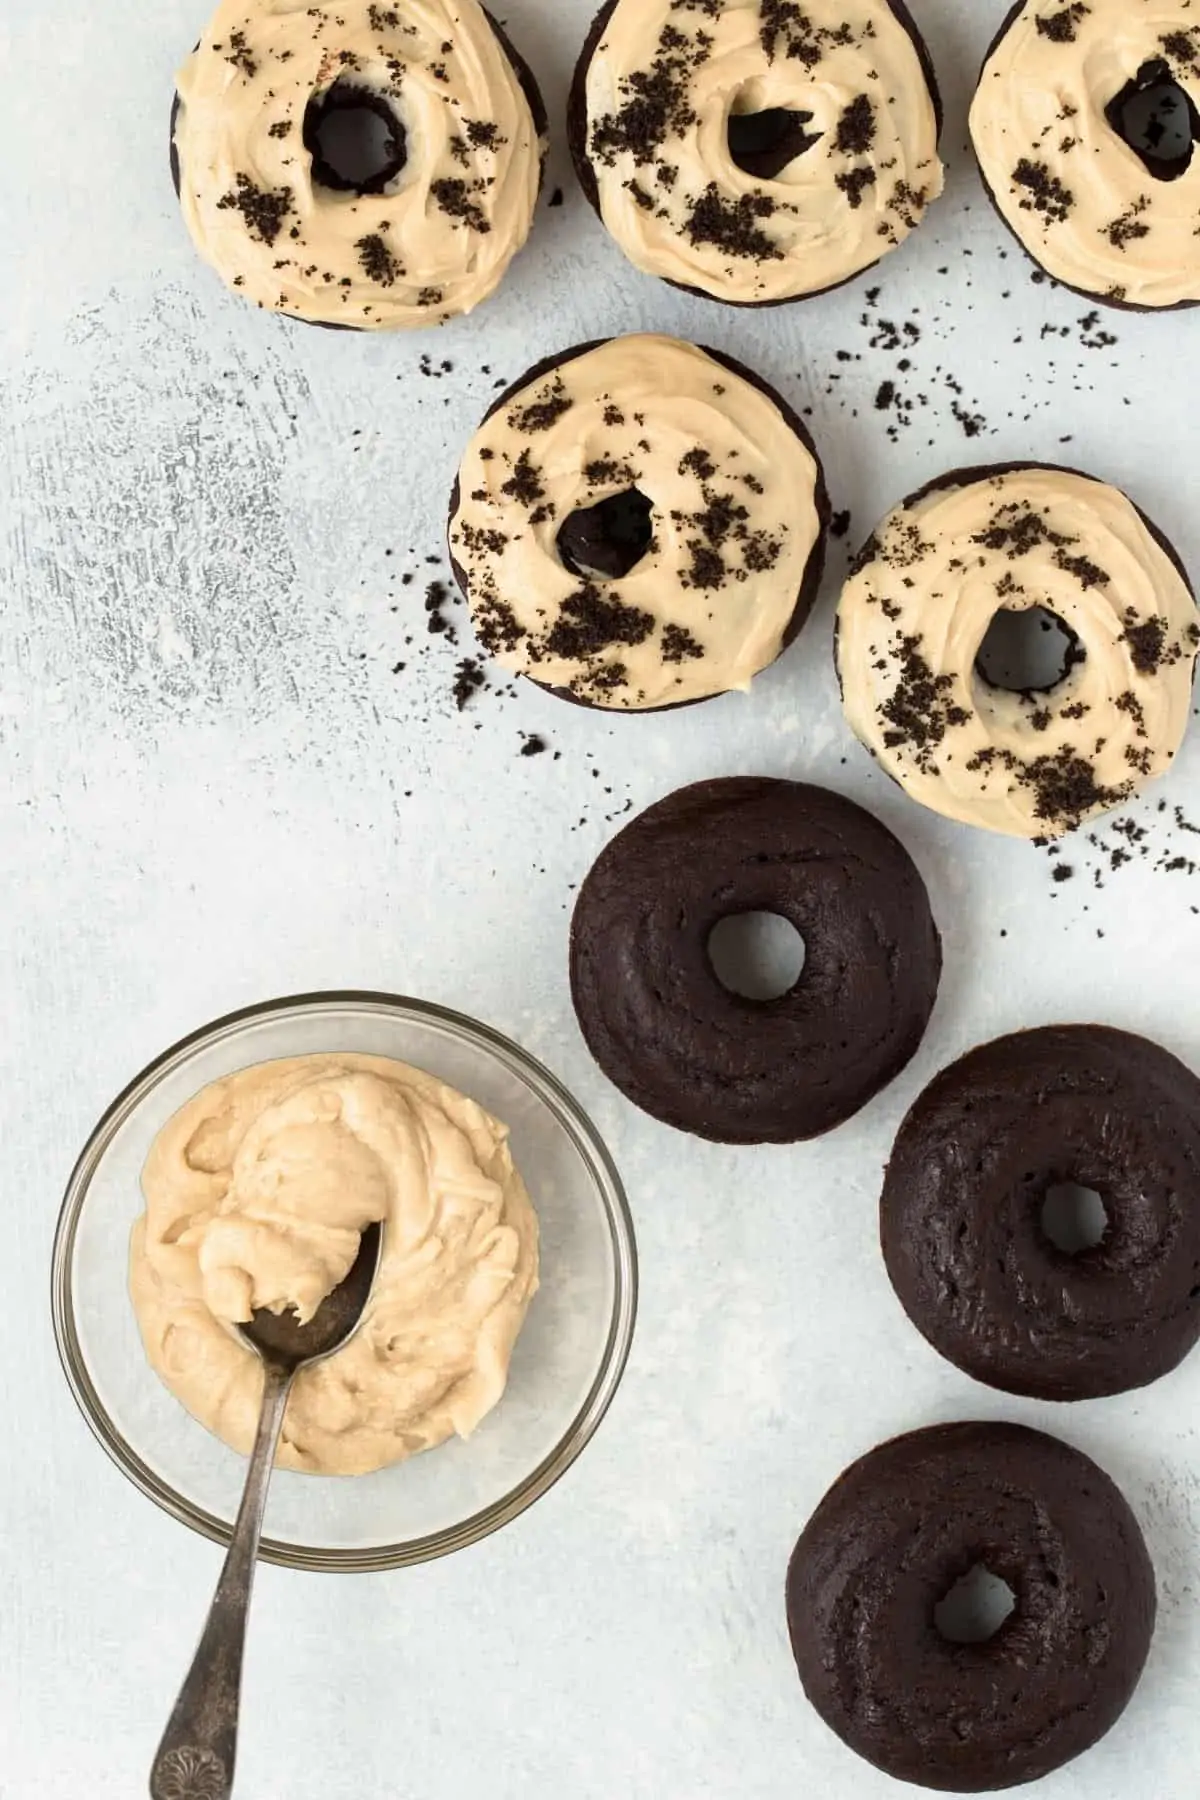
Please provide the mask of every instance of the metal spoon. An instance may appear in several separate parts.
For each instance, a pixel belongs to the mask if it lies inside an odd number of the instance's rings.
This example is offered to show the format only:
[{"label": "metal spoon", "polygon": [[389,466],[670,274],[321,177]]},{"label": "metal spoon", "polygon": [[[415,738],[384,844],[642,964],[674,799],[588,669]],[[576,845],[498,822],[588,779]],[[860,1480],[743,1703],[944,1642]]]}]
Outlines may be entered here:
[{"label": "metal spoon", "polygon": [[363,1232],[357,1257],[345,1280],[328,1295],[308,1324],[300,1325],[294,1313],[259,1311],[239,1330],[264,1363],[264,1388],[257,1435],[236,1524],[200,1642],[157,1751],[150,1781],[151,1800],[228,1800],[232,1793],[237,1743],[240,1686],[248,1608],[269,1482],[290,1389],[298,1370],[339,1350],[359,1324],[380,1260],[382,1228],[374,1223]]}]

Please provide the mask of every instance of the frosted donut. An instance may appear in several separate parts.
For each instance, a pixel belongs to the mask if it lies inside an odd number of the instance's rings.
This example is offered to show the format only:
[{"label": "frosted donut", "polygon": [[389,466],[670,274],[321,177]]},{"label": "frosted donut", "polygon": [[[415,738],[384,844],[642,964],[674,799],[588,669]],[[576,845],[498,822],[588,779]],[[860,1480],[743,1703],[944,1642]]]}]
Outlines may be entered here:
[{"label": "frosted donut", "polygon": [[[186,224],[198,250],[230,286],[260,306],[319,324],[377,329],[429,326],[470,311],[493,293],[529,233],[541,182],[546,115],[533,77],[477,0],[402,0],[302,7],[290,0],[223,0],[179,76],[172,130],[172,166]],[[348,177],[326,151],[330,115],[375,114],[380,162]]]},{"label": "frosted donut", "polygon": [[569,113],[569,136],[579,179],[590,202],[629,259],[641,270],[716,299],[744,306],[783,303],[825,291],[861,273],[909,235],[944,185],[938,150],[940,103],[928,52],[902,0],[687,0],[610,0],[596,20],[576,70]]},{"label": "frosted donut", "polygon": [[631,713],[696,702],[733,690],[744,690],[795,639],[811,610],[821,580],[829,506],[821,466],[804,424],[764,380],[731,358],[664,335],[635,335],[577,347],[539,364],[496,401],[467,447],[450,501],[450,557],[481,644],[504,667],[583,705]]},{"label": "frosted donut", "polygon": [[1088,296],[1136,309],[1168,308],[1200,302],[1200,161],[1191,153],[1200,129],[1200,18],[1187,0],[1024,0],[1011,11],[986,59],[971,110],[970,131],[984,180],[999,212],[1032,257],[1055,279]]},{"label": "frosted donut", "polygon": [[[840,597],[837,657],[846,716],[856,735],[913,799],[952,819],[1021,838],[1050,839],[1127,800],[1172,764],[1188,724],[1200,630],[1193,590],[1166,540],[1121,491],[1080,473],[1039,464],[958,471],[917,492],[890,514],[865,546]],[[1036,609],[1057,617],[1074,640],[1063,677],[1047,689],[1016,692],[992,685],[976,667],[982,644],[997,612]]]}]

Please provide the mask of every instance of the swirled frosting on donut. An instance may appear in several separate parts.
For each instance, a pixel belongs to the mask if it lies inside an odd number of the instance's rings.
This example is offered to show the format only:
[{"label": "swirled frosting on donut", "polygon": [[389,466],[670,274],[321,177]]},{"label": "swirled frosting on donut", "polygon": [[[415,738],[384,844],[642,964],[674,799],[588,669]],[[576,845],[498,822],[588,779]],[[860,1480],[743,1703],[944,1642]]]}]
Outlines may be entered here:
[{"label": "swirled frosting on donut", "polygon": [[[176,81],[179,101],[174,137],[183,214],[197,247],[228,283],[260,306],[317,322],[373,329],[428,326],[470,311],[492,293],[529,234],[540,183],[542,147],[520,79],[478,0],[344,0],[340,5],[299,5],[296,0],[224,0]],[[306,113],[335,94],[359,92],[381,102],[403,130],[406,161],[381,193],[334,188],[314,178],[313,157],[304,140]]]},{"label": "swirled frosting on donut", "polygon": [[[953,819],[1022,838],[1051,838],[1124,801],[1169,767],[1182,742],[1190,712],[1200,625],[1191,589],[1145,519],[1122,492],[1075,472],[1029,466],[959,478],[925,490],[891,513],[865,548],[841,595],[837,657],[847,718],[858,737],[915,800]],[[993,687],[976,670],[977,657],[996,612],[1036,609],[1055,615],[1077,639],[1076,654],[1062,679],[1050,690],[1018,694]]]},{"label": "swirled frosting on donut", "polygon": [[[698,347],[664,336],[616,338],[572,356],[503,401],[476,433],[463,458],[450,534],[451,555],[483,645],[502,665],[594,705],[629,712],[676,704],[742,688],[779,655],[819,575],[827,504],[817,459],[770,395]],[[571,515],[634,488],[652,504],[650,544],[640,561],[620,580],[571,573],[559,553],[558,534]]]},{"label": "swirled frosting on donut", "polygon": [[1000,213],[1036,260],[1057,279],[1091,295],[1144,308],[1162,308],[1200,300],[1200,158],[1176,165],[1170,179],[1155,174],[1119,133],[1108,112],[1130,87],[1174,80],[1189,98],[1194,127],[1200,133],[1200,13],[1186,0],[1028,0],[1002,32],[985,64],[971,111],[971,133],[982,172]]},{"label": "swirled frosting on donut", "polygon": [[[695,0],[617,0],[585,68],[586,154],[604,224],[639,269],[726,301],[749,304],[795,299],[830,288],[869,267],[911,232],[942,188],[936,107],[913,35],[887,0]],[[735,161],[729,140],[730,116],[770,112],[776,108],[796,115],[805,146],[771,179],[758,179]]]},{"label": "swirled frosting on donut", "polygon": [[427,1074],[389,1059],[343,1053],[299,1057],[243,1069],[204,1088],[167,1122],[151,1148],[141,1179],[147,1206],[132,1235],[130,1285],[143,1342],[154,1369],[191,1414],[244,1455],[253,1444],[263,1382],[260,1361],[233,1328],[257,1309],[294,1309],[303,1322],[348,1274],[367,1224],[383,1224],[381,1262],[358,1329],[334,1356],[300,1371],[290,1394],[277,1461],[285,1467],[329,1475],[367,1473],[473,1429],[503,1395],[511,1352],[537,1285],[538,1223],[509,1148],[507,1130],[472,1101]]}]

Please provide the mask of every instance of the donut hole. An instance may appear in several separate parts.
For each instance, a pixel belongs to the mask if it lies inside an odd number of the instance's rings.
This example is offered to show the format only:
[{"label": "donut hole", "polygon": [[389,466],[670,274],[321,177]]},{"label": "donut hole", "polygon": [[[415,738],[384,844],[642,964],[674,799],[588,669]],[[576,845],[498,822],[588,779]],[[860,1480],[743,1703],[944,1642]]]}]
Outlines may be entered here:
[{"label": "donut hole", "polygon": [[335,81],[329,88],[309,99],[302,127],[303,143],[311,158],[313,183],[334,191],[366,195],[383,193],[407,164],[407,133],[387,102],[375,92],[348,81]]},{"label": "donut hole", "polygon": [[1109,1229],[1108,1211],[1102,1198],[1095,1190],[1070,1182],[1055,1183],[1047,1190],[1040,1213],[1040,1227],[1043,1234],[1056,1249],[1068,1256],[1074,1257],[1095,1249],[1102,1243]]},{"label": "donut hole", "polygon": [[1111,128],[1142,162],[1151,177],[1168,182],[1180,178],[1190,167],[1196,141],[1200,138],[1200,116],[1189,94],[1173,77],[1166,59],[1154,58],[1143,65],[1105,110]]},{"label": "donut hole", "polygon": [[1024,609],[1000,608],[993,618],[976,657],[975,672],[989,687],[1015,693],[1048,692],[1087,658],[1076,634],[1055,614],[1038,606]]},{"label": "donut hole", "polygon": [[565,520],[557,535],[558,554],[565,567],[576,576],[618,580],[631,573],[648,551],[653,540],[653,502],[635,486],[588,507],[576,510]]},{"label": "donut hole", "polygon": [[776,913],[751,911],[730,915],[718,922],[709,935],[707,949],[712,969],[721,985],[736,996],[757,1002],[770,1002],[783,998],[795,988],[803,972],[806,960],[806,947],[802,936],[788,920]]},{"label": "donut hole", "polygon": [[748,101],[739,109],[737,101],[729,116],[727,128],[728,148],[732,160],[738,168],[756,180],[771,181],[777,179],[790,163],[816,145],[823,134],[806,131],[813,117],[811,112],[778,107],[757,109]]},{"label": "donut hole", "polygon": [[1015,1609],[1016,1598],[1012,1587],[980,1561],[953,1585],[934,1608],[934,1624],[941,1637],[950,1644],[975,1645],[988,1642],[997,1635]]}]

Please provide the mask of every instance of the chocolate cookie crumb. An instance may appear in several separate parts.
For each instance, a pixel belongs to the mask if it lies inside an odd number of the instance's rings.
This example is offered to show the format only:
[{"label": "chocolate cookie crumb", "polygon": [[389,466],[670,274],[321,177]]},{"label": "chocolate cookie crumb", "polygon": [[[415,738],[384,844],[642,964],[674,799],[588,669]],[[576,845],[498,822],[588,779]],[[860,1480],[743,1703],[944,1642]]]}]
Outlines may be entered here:
[{"label": "chocolate cookie crumb", "polygon": [[1102,587],[1110,584],[1110,576],[1100,566],[1084,555],[1071,556],[1062,548],[1058,548],[1055,554],[1054,561],[1057,567],[1074,576],[1086,591],[1094,587]]},{"label": "chocolate cookie crumb", "polygon": [[651,636],[655,623],[652,615],[604,594],[592,583],[588,582],[563,602],[559,618],[546,636],[545,649],[549,655],[571,661],[584,661],[615,645],[635,647]]},{"label": "chocolate cookie crumb", "polygon": [[462,712],[476,693],[487,685],[485,671],[476,658],[465,658],[458,665],[452,691],[458,712]]},{"label": "chocolate cookie crumb", "polygon": [[453,219],[461,221],[471,230],[482,236],[491,232],[491,225],[481,207],[470,196],[466,181],[457,177],[442,177],[431,184],[430,193],[441,211]]},{"label": "chocolate cookie crumb", "polygon": [[701,660],[705,653],[703,647],[689,630],[674,624],[669,624],[663,628],[661,643],[662,660],[669,664],[678,664],[688,660]]},{"label": "chocolate cookie crumb", "polygon": [[876,135],[876,122],[874,108],[868,95],[864,94],[858,96],[845,107],[839,119],[834,141],[836,151],[848,154],[863,155],[872,148]]},{"label": "chocolate cookie crumb", "polygon": [[549,429],[575,404],[567,392],[562,376],[557,374],[540,399],[525,406],[512,409],[508,415],[508,424],[513,430],[527,434],[541,433]]},{"label": "chocolate cookie crumb", "polygon": [[736,200],[725,199],[715,183],[710,183],[704,192],[693,201],[685,230],[689,241],[695,246],[711,245],[731,256],[759,262],[783,259],[783,252],[755,221],[771,217],[777,210],[775,201],[768,195],[758,192],[740,195]]},{"label": "chocolate cookie crumb", "polygon": [[488,595],[475,603],[474,618],[476,634],[485,649],[494,656],[515,651],[528,634],[509,604],[496,596]]},{"label": "chocolate cookie crumb", "polygon": [[540,479],[540,470],[533,464],[529,448],[521,451],[510,478],[502,485],[501,492],[527,507],[532,507],[545,498],[545,490]]},{"label": "chocolate cookie crumb", "polygon": [[219,210],[236,210],[241,214],[250,233],[268,246],[274,244],[292,207],[293,192],[290,186],[269,190],[260,188],[245,173],[238,173],[235,178],[235,188],[224,195],[217,203]]},{"label": "chocolate cookie crumb", "polygon": [[244,31],[235,30],[230,33],[228,50],[224,59],[249,79],[253,78],[257,73],[258,65],[251,52]]},{"label": "chocolate cookie crumb", "polygon": [[812,69],[820,62],[822,53],[816,28],[796,0],[761,0],[760,15],[760,41],[770,61],[775,62],[781,47],[787,59],[800,61],[805,68]]},{"label": "chocolate cookie crumb", "polygon": [[1074,195],[1050,170],[1047,164],[1022,157],[1014,168],[1012,178],[1014,186],[1026,190],[1029,197],[1019,200],[1021,210],[1038,212],[1048,223],[1062,223],[1067,219],[1075,204]]},{"label": "chocolate cookie crumb", "polygon": [[1105,234],[1113,247],[1124,250],[1130,242],[1146,238],[1150,233],[1150,228],[1141,217],[1150,207],[1149,196],[1142,195],[1118,218],[1105,229]]},{"label": "chocolate cookie crumb", "polygon": [[930,752],[944,741],[948,730],[968,724],[971,716],[955,703],[946,701],[945,696],[953,687],[953,678],[947,674],[935,676],[930,665],[921,653],[921,638],[911,635],[903,638],[900,645],[899,667],[900,679],[895,689],[881,708],[881,716],[891,728],[884,733],[884,744],[891,748],[906,744],[913,749],[915,763],[923,769],[931,766]]},{"label": "chocolate cookie crumb", "polygon": [[404,267],[395,256],[380,233],[371,233],[358,240],[356,246],[362,268],[369,279],[385,287],[391,287],[405,272]]},{"label": "chocolate cookie crumb", "polygon": [[695,539],[688,541],[688,547],[692,560],[688,569],[680,575],[680,585],[693,587],[702,591],[716,590],[724,585],[728,573],[724,560],[718,550]]},{"label": "chocolate cookie crumb", "polygon": [[1075,41],[1077,24],[1091,9],[1080,0],[1073,0],[1072,4],[1067,5],[1058,13],[1036,19],[1036,29],[1040,35],[1055,43],[1069,43]]},{"label": "chocolate cookie crumb", "polygon": [[1054,755],[1039,757],[1027,765],[1023,778],[1035,794],[1035,817],[1062,831],[1073,830],[1092,812],[1117,804],[1128,797],[1128,789],[1111,789],[1100,785],[1091,764],[1067,745]]},{"label": "chocolate cookie crumb", "polygon": [[1166,647],[1167,630],[1166,621],[1160,616],[1156,615],[1143,622],[1127,624],[1123,639],[1130,647],[1132,659],[1135,669],[1144,676],[1153,676],[1163,664]]},{"label": "chocolate cookie crumb", "polygon": [[683,455],[679,464],[679,474],[693,473],[703,482],[710,481],[717,473],[716,465],[703,447],[697,446]]},{"label": "chocolate cookie crumb", "polygon": [[1166,54],[1181,64],[1188,73],[1195,73],[1200,67],[1200,51],[1197,44],[1197,26],[1189,29],[1173,31],[1160,36],[1159,42]]},{"label": "chocolate cookie crumb", "polygon": [[451,598],[450,591],[445,582],[437,579],[428,584],[425,595],[424,606],[427,617],[427,630],[432,635],[444,635],[450,643],[456,642],[456,634],[452,625],[445,615],[443,610]]},{"label": "chocolate cookie crumb", "polygon": [[597,121],[592,129],[590,149],[593,158],[611,168],[621,154],[629,154],[639,167],[656,161],[660,150],[670,136],[681,134],[697,121],[689,97],[691,71],[707,58],[712,39],[702,34],[695,40],[668,23],[661,31],[658,54],[649,69],[633,71],[622,83],[623,98],[618,110]]},{"label": "chocolate cookie crumb", "polygon": [[835,186],[845,194],[852,210],[858,210],[862,205],[864,193],[876,183],[876,171],[872,165],[862,165],[851,170],[838,172],[835,176]]},{"label": "chocolate cookie crumb", "polygon": [[1041,515],[1022,503],[1009,501],[998,509],[991,524],[983,531],[974,535],[973,541],[988,549],[996,551],[1006,550],[1010,561],[1030,553],[1034,548],[1046,543],[1062,547],[1073,541],[1052,529]]}]

